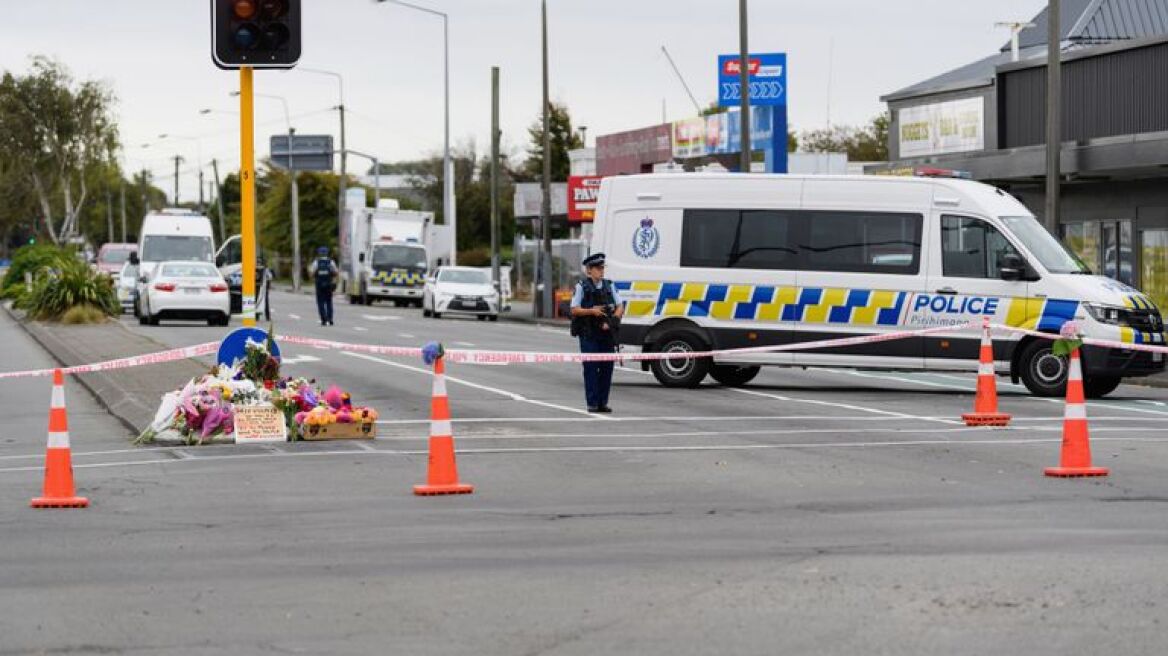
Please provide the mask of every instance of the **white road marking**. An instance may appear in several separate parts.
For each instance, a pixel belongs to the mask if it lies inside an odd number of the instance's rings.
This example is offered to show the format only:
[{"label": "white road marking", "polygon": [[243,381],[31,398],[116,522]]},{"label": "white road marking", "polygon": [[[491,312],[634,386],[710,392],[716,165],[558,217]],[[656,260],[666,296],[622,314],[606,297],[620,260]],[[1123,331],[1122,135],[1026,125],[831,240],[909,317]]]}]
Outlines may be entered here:
[{"label": "white road marking", "polygon": [[312,362],[317,362],[321,361],[321,358],[305,354],[292,356],[283,356],[280,361],[281,365],[294,364]]},{"label": "white road marking", "polygon": [[290,314],[292,313],[288,314],[288,317],[294,320],[301,320],[301,316],[300,316],[296,314]]},{"label": "white road marking", "polygon": [[455,345],[467,347],[474,347],[475,345],[476,344],[462,341],[457,341],[452,343],[456,344]]},{"label": "white road marking", "polygon": [[399,333],[400,338],[410,339],[414,339],[415,335],[407,333]]},{"label": "white road marking", "polygon": [[354,330],[360,332],[368,332],[368,328],[366,328],[362,326],[354,326]]},{"label": "white road marking", "polygon": [[392,320],[390,315],[376,315],[362,314],[361,317],[367,320],[377,322],[381,322],[388,321]]},{"label": "white road marking", "polygon": [[[916,421],[922,419],[949,419],[949,417],[917,417],[906,418],[891,416],[788,415],[767,415],[758,416],[609,416],[607,420],[618,422],[681,422],[704,421],[730,422],[743,421],[860,421],[864,422],[879,421]],[[451,419],[455,423],[538,423],[590,421],[590,417],[490,417]],[[430,419],[377,420],[378,425],[404,425],[429,423]],[[1012,421],[1043,421],[1060,422],[1064,419],[1061,414],[1047,417],[1014,417]],[[1098,420],[1137,421],[1160,421],[1156,419],[1143,417],[1102,417]]]},{"label": "white road marking", "polygon": [[[489,455],[493,454],[574,452],[581,453],[672,452],[756,451],[793,449],[890,448],[944,446],[952,448],[963,446],[1023,446],[1061,443],[1062,437],[1038,438],[1013,438],[999,437],[994,439],[972,440],[904,440],[807,443],[698,445],[608,445],[525,447],[501,447],[457,449],[458,455]],[[167,458],[163,459],[74,464],[73,469],[89,469],[154,465],[183,465],[202,462],[267,458],[281,459],[336,456],[351,457],[365,455],[351,449],[327,451],[280,451],[260,453],[199,456],[182,459]],[[1159,444],[1168,443],[1168,438],[1103,437],[1095,440],[1101,442],[1121,443],[1125,442]],[[367,453],[379,455],[412,457],[428,455],[428,450],[405,450],[373,449]],[[43,466],[1,468],[0,473],[42,472]]]},{"label": "white road marking", "polygon": [[[584,410],[532,399],[519,394],[498,388],[482,385],[447,375],[446,381],[505,396],[513,400],[587,416],[597,420],[607,420],[606,416],[591,414]],[[346,356],[358,358],[419,373],[428,376],[432,376],[432,371],[365,354],[352,352],[342,352]]]},{"label": "white road marking", "polygon": [[850,404],[813,399],[798,398],[768,393],[743,388],[723,387],[726,391],[762,397],[788,402],[812,404],[871,413],[908,419],[912,419],[957,425],[961,425],[962,421],[926,417]]}]

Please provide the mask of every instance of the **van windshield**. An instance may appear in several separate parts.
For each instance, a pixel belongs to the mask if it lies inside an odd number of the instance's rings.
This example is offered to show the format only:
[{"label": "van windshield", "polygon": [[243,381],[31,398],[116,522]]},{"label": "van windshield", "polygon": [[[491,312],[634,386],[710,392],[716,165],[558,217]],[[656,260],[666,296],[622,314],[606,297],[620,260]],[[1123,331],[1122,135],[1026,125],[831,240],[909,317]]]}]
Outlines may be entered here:
[{"label": "van windshield", "polygon": [[425,250],[418,246],[396,245],[376,245],[373,251],[372,266],[378,270],[394,268],[426,268],[426,257]]},{"label": "van windshield", "polygon": [[1050,273],[1075,274],[1090,274],[1091,270],[1043,227],[1033,216],[1004,216],[1000,218],[1015,236],[1041,263]]},{"label": "van windshield", "polygon": [[192,261],[205,261],[209,262],[213,259],[211,238],[204,236],[176,235],[148,235],[144,239],[140,260],[153,262],[179,260]]}]

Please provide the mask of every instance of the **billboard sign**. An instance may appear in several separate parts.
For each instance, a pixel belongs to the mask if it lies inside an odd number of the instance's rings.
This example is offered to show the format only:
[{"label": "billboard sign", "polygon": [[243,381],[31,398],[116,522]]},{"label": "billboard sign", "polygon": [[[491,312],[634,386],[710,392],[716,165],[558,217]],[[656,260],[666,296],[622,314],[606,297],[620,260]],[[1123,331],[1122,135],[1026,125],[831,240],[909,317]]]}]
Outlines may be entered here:
[{"label": "billboard sign", "polygon": [[672,154],[674,158],[683,159],[706,156],[706,120],[700,117],[678,120],[672,124],[673,140]]},{"label": "billboard sign", "polygon": [[[285,169],[293,168],[297,171],[333,171],[333,137],[329,135],[295,135],[279,134],[270,136],[270,158],[275,166]],[[289,145],[291,145],[291,157],[289,157]]]},{"label": "billboard sign", "polygon": [[[514,187],[513,205],[515,217],[540,217],[541,209],[543,195],[540,183],[516,183]],[[561,182],[553,182],[550,187],[551,203],[550,207],[552,216],[568,214],[568,184]]]},{"label": "billboard sign", "polygon": [[570,176],[568,180],[567,194],[568,208],[568,219],[570,223],[593,222],[602,178],[602,176]]},{"label": "billboard sign", "polygon": [[641,173],[650,170],[653,164],[671,160],[671,124],[661,124],[645,128],[607,135],[602,135],[597,138],[596,151],[596,173],[603,176]]},{"label": "billboard sign", "polygon": [[[749,98],[752,105],[765,106],[787,106],[787,76],[786,53],[762,53],[748,56],[750,94]],[[722,107],[739,105],[741,100],[740,77],[740,56],[736,54],[718,56],[718,104]]]},{"label": "billboard sign", "polygon": [[949,153],[985,150],[984,129],[984,98],[977,97],[902,108],[898,110],[898,141],[900,158],[910,158]]}]

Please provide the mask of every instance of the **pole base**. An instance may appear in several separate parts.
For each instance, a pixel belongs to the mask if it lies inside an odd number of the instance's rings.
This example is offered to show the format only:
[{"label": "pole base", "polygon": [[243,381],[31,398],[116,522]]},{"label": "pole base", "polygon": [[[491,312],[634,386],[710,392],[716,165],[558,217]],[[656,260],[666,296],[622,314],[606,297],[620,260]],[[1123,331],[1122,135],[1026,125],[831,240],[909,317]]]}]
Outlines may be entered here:
[{"label": "pole base", "polygon": [[414,491],[415,495],[424,496],[467,494],[473,493],[475,487],[470,484],[458,483],[453,484],[441,485],[431,485],[427,484],[414,486]]},{"label": "pole base", "polygon": [[1092,477],[1105,476],[1109,475],[1109,469],[1104,467],[1051,467],[1044,470],[1045,476],[1056,477]]},{"label": "pole base", "polygon": [[44,497],[32,499],[30,505],[33,508],[84,508],[88,507],[89,503],[88,499],[83,497],[65,497],[47,498]]},{"label": "pole base", "polygon": [[995,426],[999,427],[1008,425],[1013,415],[1002,413],[967,413],[962,415],[963,420],[967,426]]}]

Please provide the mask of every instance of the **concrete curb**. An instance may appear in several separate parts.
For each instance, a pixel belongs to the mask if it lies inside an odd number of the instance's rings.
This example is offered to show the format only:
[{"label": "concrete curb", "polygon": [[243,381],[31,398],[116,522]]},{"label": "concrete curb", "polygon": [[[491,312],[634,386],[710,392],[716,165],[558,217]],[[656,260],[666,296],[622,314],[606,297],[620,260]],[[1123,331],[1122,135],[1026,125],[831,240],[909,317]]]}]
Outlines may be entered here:
[{"label": "concrete curb", "polygon": [[[139,370],[133,368],[107,372],[94,372],[73,377],[93,396],[97,403],[136,435],[145,430],[153,420],[158,407],[147,404],[155,399],[144,400],[141,394],[130,391],[133,386],[124,383]],[[90,363],[66,339],[54,333],[52,324],[35,324],[45,329],[37,330],[6,302],[3,307],[13,319],[32,339],[38,343],[53,360],[62,366],[71,366]],[[188,359],[169,363],[149,365],[154,371],[147,375],[154,379],[173,376],[176,380],[184,380],[207,370],[207,365],[196,360]],[[134,341],[149,347],[142,352],[161,350],[170,348],[146,337],[131,332],[115,320],[99,325],[86,326],[85,329],[114,331],[121,338],[129,337]],[[140,353],[123,353],[114,357],[124,357]],[[158,389],[156,385],[146,384],[137,386]],[[169,373],[159,374],[159,369]]]}]

